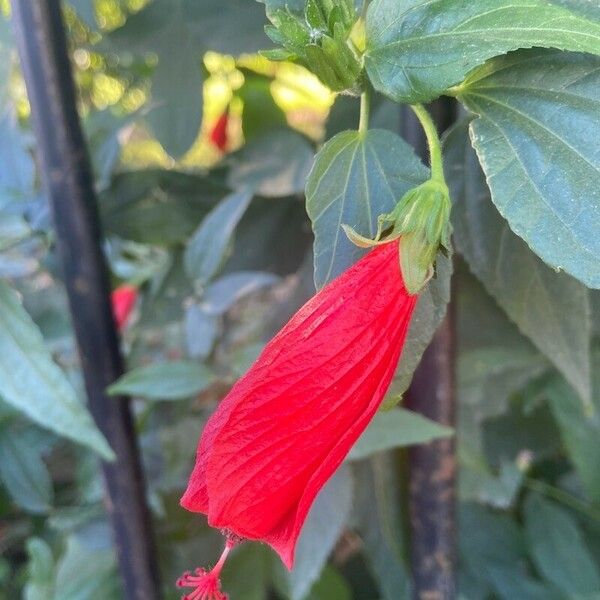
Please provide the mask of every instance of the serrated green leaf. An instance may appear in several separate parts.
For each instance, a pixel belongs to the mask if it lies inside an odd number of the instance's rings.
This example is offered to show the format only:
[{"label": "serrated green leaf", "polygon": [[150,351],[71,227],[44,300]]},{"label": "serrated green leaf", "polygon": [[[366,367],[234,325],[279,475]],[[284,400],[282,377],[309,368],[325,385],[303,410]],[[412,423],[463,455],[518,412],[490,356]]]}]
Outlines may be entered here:
[{"label": "serrated green leaf", "polygon": [[532,560],[543,575],[568,597],[574,597],[578,594],[589,594],[600,590],[600,572],[585,543],[578,524],[570,514],[553,503],[546,500],[537,495],[530,495],[525,504],[525,531]]},{"label": "serrated green leaf", "polygon": [[105,458],[111,459],[114,455],[104,437],[95,425],[85,406],[79,402],[75,392],[63,373],[53,361],[49,352],[46,348],[40,332],[20,303],[15,292],[0,280],[0,376],[0,396],[9,404],[43,427],[92,449]]},{"label": "serrated green leaf", "polygon": [[51,478],[47,468],[42,458],[40,449],[25,432],[9,427],[5,427],[0,430],[0,479],[15,502],[22,508],[30,513],[39,514],[47,513],[51,509],[53,500],[53,491]]},{"label": "serrated green leaf", "polygon": [[521,52],[492,61],[471,78],[459,98],[479,117],[471,122],[471,137],[487,178],[495,205],[516,233],[550,266],[566,271],[590,287],[600,287],[600,153],[597,142],[600,137],[600,57],[539,50]]},{"label": "serrated green leaf", "polygon": [[514,234],[491,202],[485,180],[474,151],[470,147],[467,134],[467,123],[463,122],[454,128],[447,137],[445,145],[446,171],[454,202],[453,213],[456,246],[467,261],[471,269],[507,314],[575,387],[588,404],[591,400],[590,359],[590,337],[591,331],[589,298],[586,288],[568,275],[553,271],[528,249],[526,244]]},{"label": "serrated green leaf", "polygon": [[251,202],[253,195],[251,191],[244,190],[232,193],[215,206],[202,222],[199,227],[190,239],[184,255],[184,263],[186,272],[189,278],[201,284],[206,284],[217,272],[224,262],[228,250],[236,227]]},{"label": "serrated green leaf", "polygon": [[208,387],[214,380],[214,376],[211,370],[203,364],[187,360],[179,360],[160,363],[156,363],[131,370],[108,388],[109,393],[114,396],[123,395],[132,395],[154,400],[179,400],[189,398],[199,393]]},{"label": "serrated green leaf", "polygon": [[462,0],[374,0],[369,7],[367,15],[367,48],[365,58],[367,72],[375,88],[396,101],[410,103],[424,102],[436,98],[449,88],[461,82],[471,70],[491,58],[520,48],[545,47],[600,54],[600,23],[543,0],[482,0],[466,3]]},{"label": "serrated green leaf", "polygon": [[415,155],[412,148],[398,136],[391,132],[382,130],[371,130],[364,134],[354,131],[340,133],[326,143],[318,154],[307,181],[306,190],[307,211],[311,219],[315,236],[314,250],[315,272],[315,284],[320,288],[356,261],[365,252],[349,241],[342,230],[342,224],[351,225],[359,234],[372,238],[375,234],[379,215],[390,211],[406,192],[427,179],[428,171]]},{"label": "serrated green leaf", "polygon": [[452,436],[453,430],[428,419],[417,413],[400,408],[388,411],[377,413],[370,425],[354,445],[348,456],[348,460],[360,460],[380,452],[395,448],[428,443],[435,440]]},{"label": "serrated green leaf", "polygon": [[231,166],[228,177],[228,185],[233,189],[244,187],[251,189],[261,196],[270,197],[281,197],[301,193],[313,162],[313,150],[307,139],[302,135],[289,129],[279,129],[270,131],[254,138],[245,145],[241,150],[231,157]]}]

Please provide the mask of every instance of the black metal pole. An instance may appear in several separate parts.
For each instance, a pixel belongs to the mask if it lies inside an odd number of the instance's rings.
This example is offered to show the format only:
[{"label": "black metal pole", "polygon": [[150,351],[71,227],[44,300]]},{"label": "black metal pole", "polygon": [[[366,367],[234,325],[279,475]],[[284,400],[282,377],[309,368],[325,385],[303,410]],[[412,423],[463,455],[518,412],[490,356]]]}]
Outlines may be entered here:
[{"label": "black metal pole", "polygon": [[57,240],[86,387],[91,412],[116,454],[116,462],[102,464],[106,495],[106,506],[112,525],[125,597],[129,600],[157,600],[160,596],[157,565],[149,514],[145,500],[145,488],[128,398],[108,398],[104,389],[123,373],[123,362],[109,302],[109,282],[101,247],[101,236],[91,169],[77,112],[75,94],[59,0],[12,0],[13,23],[32,112],[37,141],[37,151],[45,185],[53,211]]},{"label": "black metal pole", "polygon": [[[413,447],[409,451],[408,501],[410,522],[411,569],[413,578],[413,591],[415,600],[450,600],[456,597],[456,546],[457,542],[455,512],[456,456],[454,439],[447,439]],[[423,356],[407,395],[407,407],[433,420],[452,428],[455,424],[455,341],[453,303],[448,306],[448,313]],[[403,113],[402,133],[423,159],[427,160],[427,143],[421,127],[409,108]],[[440,131],[445,130],[455,120],[455,106],[450,100],[442,99],[429,107]]]}]

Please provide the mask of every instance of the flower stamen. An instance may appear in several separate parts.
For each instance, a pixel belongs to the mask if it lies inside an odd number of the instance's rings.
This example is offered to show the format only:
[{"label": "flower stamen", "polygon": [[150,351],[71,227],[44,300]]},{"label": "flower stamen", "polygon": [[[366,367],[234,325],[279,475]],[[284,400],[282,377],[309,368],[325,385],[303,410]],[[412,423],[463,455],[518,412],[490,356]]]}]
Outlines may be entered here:
[{"label": "flower stamen", "polygon": [[200,568],[195,569],[194,573],[186,572],[177,580],[176,585],[180,588],[196,588],[191,592],[183,596],[181,600],[228,600],[229,596],[221,591],[220,575],[231,549],[240,541],[232,536],[227,536],[226,544],[222,554],[218,561],[210,571]]}]

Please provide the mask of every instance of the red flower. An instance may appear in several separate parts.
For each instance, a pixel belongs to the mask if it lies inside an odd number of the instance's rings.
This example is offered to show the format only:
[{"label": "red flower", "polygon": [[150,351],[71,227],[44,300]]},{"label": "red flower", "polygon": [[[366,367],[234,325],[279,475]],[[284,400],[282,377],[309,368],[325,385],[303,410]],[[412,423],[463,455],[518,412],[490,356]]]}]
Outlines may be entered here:
[{"label": "red flower", "polygon": [[210,525],[232,533],[237,537],[266,542],[274,548],[288,568],[293,566],[295,548],[301,529],[316,496],[338,467],[377,411],[389,386],[397,365],[417,298],[407,293],[400,272],[399,245],[396,241],[376,248],[313,297],[270,342],[248,372],[238,381],[209,420],[199,442],[196,464],[180,504],[188,510],[207,514]]},{"label": "red flower", "polygon": [[210,140],[216,148],[223,152],[227,149],[228,141],[228,131],[229,113],[229,109],[226,109],[220,116],[213,126],[209,136]]},{"label": "red flower", "polygon": [[138,292],[136,287],[128,285],[122,285],[114,290],[111,295],[111,300],[113,313],[116,324],[119,331],[123,330],[127,324],[129,318],[137,299]]}]

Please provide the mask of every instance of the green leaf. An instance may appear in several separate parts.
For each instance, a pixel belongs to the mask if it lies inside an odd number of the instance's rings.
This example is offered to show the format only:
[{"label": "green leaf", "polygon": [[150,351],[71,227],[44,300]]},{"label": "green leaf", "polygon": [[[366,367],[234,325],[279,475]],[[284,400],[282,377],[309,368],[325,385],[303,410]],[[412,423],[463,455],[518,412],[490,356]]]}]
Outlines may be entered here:
[{"label": "green leaf", "polygon": [[223,588],[231,598],[238,600],[267,600],[266,590],[268,583],[268,555],[265,548],[257,544],[243,544],[229,558],[223,573]]},{"label": "green leaf", "polygon": [[303,527],[297,546],[294,568],[287,576],[289,593],[291,600],[301,600],[306,597],[312,586],[319,577],[326,563],[328,557],[339,537],[349,515],[352,501],[352,479],[350,470],[346,467],[341,467],[318,495]]},{"label": "green leaf", "polygon": [[202,297],[202,307],[205,312],[210,315],[221,315],[228,311],[237,302],[242,298],[247,295],[274,284],[279,281],[279,277],[270,273],[260,272],[237,272],[226,275],[212,283],[206,290]]},{"label": "green leaf", "polygon": [[302,193],[304,189],[305,182],[313,163],[313,150],[306,138],[302,135],[289,129],[282,129],[272,131],[254,138],[249,142],[238,152],[230,157],[232,164],[228,178],[228,184],[232,189],[251,188],[255,193],[265,197],[280,197]]},{"label": "green leaf", "polygon": [[600,156],[597,141],[600,137],[600,58],[552,51],[536,50],[521,52],[492,61],[469,79],[459,97],[478,117],[471,123],[471,136],[492,193],[493,202],[515,232],[551,267],[566,271],[590,287],[600,287]]},{"label": "green leaf", "polygon": [[584,286],[569,276],[552,270],[530,251],[525,243],[515,235],[491,202],[483,174],[466,135],[467,124],[463,122],[454,128],[447,137],[445,145],[446,171],[454,202],[453,213],[456,246],[467,261],[471,269],[507,314],[576,388],[584,400],[589,403],[591,398],[590,363],[590,310],[588,293]]},{"label": "green leaf", "polygon": [[543,0],[482,0],[466,3],[462,0],[374,0],[369,7],[367,15],[367,48],[365,58],[367,72],[375,88],[398,102],[415,103],[435,99],[451,86],[461,83],[472,69],[484,63],[488,59],[520,48],[545,47],[600,54],[600,23]]},{"label": "green leaf", "polygon": [[307,600],[352,600],[352,591],[347,582],[336,570],[326,565],[319,579],[314,585],[310,593],[307,597]]},{"label": "green leaf", "polygon": [[415,370],[419,364],[425,350],[429,344],[445,315],[451,292],[450,285],[452,273],[452,259],[439,254],[436,263],[436,275],[419,295],[419,299],[410,325],[408,335],[401,355],[399,364],[390,388],[384,401],[384,405],[397,404],[410,384]]},{"label": "green leaf", "polygon": [[53,361],[38,329],[20,303],[15,292],[0,280],[0,367],[0,395],[9,404],[43,427],[92,449],[108,460],[115,457],[104,437],[98,429],[84,405],[79,402],[75,392],[63,373]]},{"label": "green leaf", "polygon": [[[552,411],[560,430],[562,440],[573,463],[580,477],[587,494],[592,501],[600,504],[600,402],[592,414],[588,414],[571,387],[563,380],[556,377],[548,383],[546,391]],[[595,398],[600,400],[600,381],[597,375]],[[599,373],[596,367],[595,374]]]},{"label": "green leaf", "polygon": [[207,358],[210,354],[219,332],[219,318],[213,314],[209,314],[204,310],[202,306],[196,303],[192,303],[186,306],[185,319],[185,327],[186,341],[188,353],[190,357],[203,359]]},{"label": "green leaf", "polygon": [[28,433],[10,426],[0,429],[0,455],[2,459],[0,463],[0,479],[15,502],[22,508],[31,513],[43,514],[49,512],[52,506],[53,498],[52,482],[47,468],[41,456],[41,448]]},{"label": "green leaf", "polygon": [[75,536],[68,538],[66,551],[59,561],[56,582],[56,592],[53,600],[89,600],[93,599],[112,600],[117,600],[122,597],[116,571],[114,549],[97,550],[84,546]]},{"label": "green leaf", "polygon": [[214,375],[208,367],[197,362],[185,360],[179,360],[160,363],[156,363],[131,370],[108,388],[109,393],[114,396],[123,395],[132,395],[154,400],[177,400],[189,398],[199,393],[208,387],[214,380]]},{"label": "green leaf", "polygon": [[40,538],[32,537],[27,540],[26,547],[28,555],[28,572],[29,576],[24,591],[24,600],[47,600],[54,596],[54,582],[55,578],[54,569],[54,561],[51,549],[47,543]]},{"label": "green leaf", "polygon": [[425,444],[435,440],[451,436],[453,434],[453,430],[428,419],[417,413],[401,408],[377,413],[369,426],[352,448],[348,456],[348,460],[360,460],[380,452],[395,448],[419,444]]},{"label": "green leaf", "polygon": [[[356,518],[356,527],[364,545],[364,553],[370,569],[378,584],[381,600],[407,600],[411,597],[410,580],[404,558],[406,552],[401,510],[402,502],[398,485],[397,464],[388,455],[382,454],[367,460],[358,462],[354,467],[357,476],[355,508]],[[369,598],[378,596],[368,594]]]},{"label": "green leaf", "polygon": [[158,169],[141,169],[143,170],[121,173],[114,177],[109,188],[105,190],[101,196],[100,205],[104,228],[107,233],[142,243],[168,246],[185,242],[210,209],[229,191],[224,185],[214,179],[175,171]]},{"label": "green leaf", "polygon": [[347,131],[337,135],[326,143],[317,155],[306,185],[307,211],[312,222],[315,235],[314,250],[315,272],[315,284],[320,288],[356,261],[365,252],[348,240],[342,229],[342,224],[351,225],[360,235],[373,238],[376,232],[378,216],[391,210],[405,193],[427,179],[428,171],[417,158],[410,146],[394,133],[382,130],[370,130],[365,134],[355,131]]},{"label": "green leaf", "polygon": [[525,529],[531,557],[539,571],[568,597],[574,597],[578,594],[590,594],[600,589],[600,572],[585,543],[578,525],[574,518],[567,512],[537,495],[530,495],[525,504]]},{"label": "green leaf", "polygon": [[201,284],[206,284],[217,272],[222,265],[228,252],[235,229],[249,205],[253,196],[250,191],[244,190],[230,194],[213,208],[203,221],[188,243],[184,256],[185,269],[189,278]]}]

